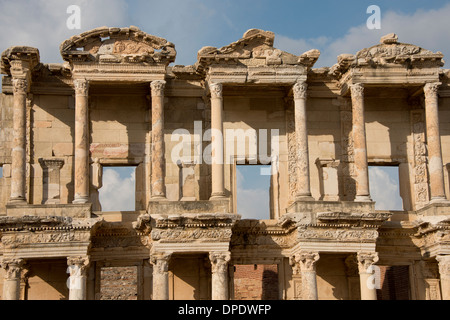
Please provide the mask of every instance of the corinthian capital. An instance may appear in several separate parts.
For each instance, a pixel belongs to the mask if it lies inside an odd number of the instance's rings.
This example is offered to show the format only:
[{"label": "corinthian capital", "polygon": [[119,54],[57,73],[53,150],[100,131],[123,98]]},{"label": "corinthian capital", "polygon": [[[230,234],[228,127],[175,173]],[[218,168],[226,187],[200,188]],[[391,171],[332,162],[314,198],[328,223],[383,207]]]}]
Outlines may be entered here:
[{"label": "corinthian capital", "polygon": [[441,256],[437,256],[436,259],[439,263],[439,272],[441,276],[450,276],[450,255],[439,255]]},{"label": "corinthian capital", "polygon": [[86,275],[88,267],[90,262],[89,257],[85,256],[79,256],[75,257],[68,257],[67,259],[67,263],[69,267],[68,270],[70,274],[70,276],[79,276]]},{"label": "corinthian capital", "polygon": [[24,260],[22,259],[4,259],[1,264],[2,268],[5,269],[5,279],[8,280],[14,280],[20,278],[21,271],[24,264]]},{"label": "corinthian capital", "polygon": [[225,273],[227,270],[228,262],[230,261],[231,257],[231,256],[230,252],[211,252],[209,256],[211,262],[212,268],[212,273],[217,273],[217,272],[221,273]]},{"label": "corinthian capital", "polygon": [[369,268],[377,262],[379,261],[378,253],[376,252],[359,252],[357,256],[358,264],[358,268],[360,273],[365,273],[369,272]]},{"label": "corinthian capital", "polygon": [[441,83],[437,82],[435,83],[429,83],[425,84],[424,89],[425,97],[428,98],[433,98],[437,97],[438,92],[441,85]]},{"label": "corinthian capital", "polygon": [[223,85],[220,83],[210,83],[209,86],[212,98],[222,98],[223,96]]},{"label": "corinthian capital", "polygon": [[166,86],[166,81],[162,80],[158,80],[156,81],[152,81],[151,84],[151,88],[152,96],[164,96],[165,84]]},{"label": "corinthian capital", "polygon": [[357,83],[350,86],[351,92],[352,97],[364,97],[364,85],[360,83]]},{"label": "corinthian capital", "polygon": [[153,253],[155,254],[151,254],[151,256],[150,261],[153,266],[154,273],[155,272],[159,274],[167,273],[169,269],[169,262],[172,254],[170,253]]},{"label": "corinthian capital", "polygon": [[24,79],[13,79],[12,84],[13,82],[13,93],[16,94],[27,94],[28,86],[28,81]]},{"label": "corinthian capital", "polygon": [[307,92],[308,86],[306,82],[298,82],[293,86],[294,98],[297,99],[306,99],[307,97]]},{"label": "corinthian capital", "polygon": [[310,272],[315,271],[316,265],[316,264],[320,258],[320,257],[319,253],[315,252],[307,252],[303,251],[296,255],[295,256],[295,261],[300,264],[300,270],[303,272]]},{"label": "corinthian capital", "polygon": [[77,79],[73,81],[76,95],[83,96],[88,96],[89,86],[89,82],[85,79]]}]

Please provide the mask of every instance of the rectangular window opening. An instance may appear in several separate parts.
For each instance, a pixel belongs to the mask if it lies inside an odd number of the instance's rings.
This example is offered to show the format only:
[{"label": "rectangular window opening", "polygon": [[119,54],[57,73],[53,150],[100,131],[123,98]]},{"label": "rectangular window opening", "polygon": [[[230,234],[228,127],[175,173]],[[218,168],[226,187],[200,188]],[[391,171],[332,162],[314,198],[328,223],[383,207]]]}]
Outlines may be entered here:
[{"label": "rectangular window opening", "polygon": [[135,211],[136,209],[136,167],[134,166],[121,167],[117,166],[113,166],[111,167],[104,167],[102,175],[102,186],[99,190],[99,199],[101,206],[102,212]]},{"label": "rectangular window opening", "polygon": [[398,166],[374,166],[369,166],[369,171],[370,191],[372,199],[376,202],[375,210],[386,211],[404,211],[403,200],[400,194],[399,170]]},{"label": "rectangular window opening", "polygon": [[271,219],[271,176],[271,165],[236,165],[236,186],[237,208],[237,213],[241,215],[243,219],[268,220]]}]

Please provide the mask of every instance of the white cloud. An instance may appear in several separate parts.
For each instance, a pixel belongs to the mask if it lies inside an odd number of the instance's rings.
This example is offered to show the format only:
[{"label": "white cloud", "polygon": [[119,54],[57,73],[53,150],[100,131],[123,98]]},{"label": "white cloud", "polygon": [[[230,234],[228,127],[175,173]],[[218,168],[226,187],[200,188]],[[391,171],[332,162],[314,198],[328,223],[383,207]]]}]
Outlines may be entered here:
[{"label": "white cloud", "polygon": [[330,67],[337,62],[337,56],[344,53],[355,54],[362,49],[378,44],[381,36],[391,33],[396,33],[399,37],[399,42],[414,44],[433,51],[440,51],[449,56],[450,56],[450,42],[446,40],[450,38],[450,4],[446,4],[441,9],[435,10],[419,10],[412,14],[406,14],[390,11],[386,12],[382,12],[382,17],[381,30],[369,30],[365,24],[360,25],[349,29],[345,35],[337,39],[333,39],[325,37],[320,37],[313,39],[294,39],[281,35],[277,35],[275,45],[280,49],[296,54],[300,54],[313,48],[321,50],[321,56],[315,67],[322,67],[326,66]]},{"label": "white cloud", "polygon": [[[376,210],[403,210],[403,204],[399,194],[398,173],[396,170],[388,170],[387,168],[377,167],[370,167],[369,174],[371,195],[374,201],[376,201]],[[396,173],[397,177],[392,176]]]},{"label": "white cloud", "polygon": [[252,219],[265,220],[269,219],[268,212],[269,214],[269,207],[270,203],[269,198],[269,190],[261,189],[258,188],[250,189],[244,187],[244,177],[242,173],[237,168],[236,172],[237,178],[237,202],[238,214],[242,215],[242,219]]},{"label": "white cloud", "polygon": [[134,211],[135,205],[135,171],[133,171],[131,175],[127,177],[121,177],[117,170],[113,169],[105,169],[103,173],[103,187],[99,190],[100,194],[100,202],[102,206],[102,211],[106,212],[111,211]]}]

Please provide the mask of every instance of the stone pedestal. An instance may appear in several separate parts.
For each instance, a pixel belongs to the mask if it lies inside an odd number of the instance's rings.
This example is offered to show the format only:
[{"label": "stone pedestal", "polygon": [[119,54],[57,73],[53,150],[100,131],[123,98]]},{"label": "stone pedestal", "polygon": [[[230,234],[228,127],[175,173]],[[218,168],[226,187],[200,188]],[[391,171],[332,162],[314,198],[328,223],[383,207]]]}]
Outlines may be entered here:
[{"label": "stone pedestal", "polygon": [[438,102],[438,90],[441,83],[430,83],[425,85],[424,89],[425,95],[426,128],[428,152],[430,181],[431,201],[435,202],[446,201],[443,167],[439,121]]},{"label": "stone pedestal", "polygon": [[436,258],[439,263],[439,270],[441,283],[442,299],[445,300],[450,300],[450,255],[443,255]]},{"label": "stone pedestal", "polygon": [[171,253],[158,253],[151,255],[151,262],[153,266],[153,300],[169,300],[169,277],[168,273],[169,267],[169,262],[171,257]]},{"label": "stone pedestal", "polygon": [[295,127],[297,142],[297,163],[298,185],[296,200],[314,200],[311,196],[310,183],[309,153],[308,141],[307,120],[306,104],[307,96],[307,91],[308,85],[304,82],[298,82],[293,86],[295,110]]},{"label": "stone pedestal", "polygon": [[361,300],[377,300],[377,296],[374,276],[375,276],[374,264],[379,261],[378,255],[375,251],[370,253],[358,253],[357,258],[358,262],[358,266],[360,278],[361,294]]},{"label": "stone pedestal", "polygon": [[369,183],[368,165],[367,156],[366,133],[365,127],[364,94],[364,85],[359,83],[351,86],[353,125],[354,160],[356,179],[356,196],[355,201],[363,201],[361,202],[371,201]]},{"label": "stone pedestal", "polygon": [[180,195],[181,201],[196,201],[197,199],[196,195],[197,185],[195,174],[195,170],[196,164],[194,163],[190,163],[178,162],[178,166],[180,170]]},{"label": "stone pedestal", "polygon": [[73,204],[84,204],[89,202],[89,188],[90,184],[89,180],[89,124],[88,105],[89,83],[86,79],[79,79],[74,80],[75,94],[75,157],[74,180],[74,184],[75,194]]},{"label": "stone pedestal", "polygon": [[339,192],[339,180],[338,173],[339,161],[332,159],[317,159],[316,164],[319,170],[320,175],[321,179],[321,187],[322,195],[321,200],[326,201],[340,201]]},{"label": "stone pedestal", "polygon": [[212,300],[229,300],[228,279],[228,263],[231,258],[230,252],[213,252],[209,255],[212,266]]},{"label": "stone pedestal", "polygon": [[15,204],[20,203],[26,204],[26,106],[28,86],[28,81],[24,79],[14,79],[13,81],[13,139],[11,157],[12,157],[11,180],[11,193],[10,202]]},{"label": "stone pedestal", "polygon": [[89,263],[88,257],[68,257],[67,261],[68,265],[68,270],[67,270],[70,275],[67,284],[69,288],[69,300],[86,300],[87,296],[87,275]]},{"label": "stone pedestal", "polygon": [[210,83],[209,86],[211,94],[211,134],[212,156],[212,190],[211,199],[219,199],[225,197],[224,182],[224,156],[223,121],[223,86],[219,83]]},{"label": "stone pedestal", "polygon": [[21,274],[24,263],[24,259],[4,259],[1,264],[3,269],[5,270],[5,275],[3,283],[3,300],[20,300],[21,278]]},{"label": "stone pedestal", "polygon": [[164,131],[164,91],[166,82],[160,80],[151,82],[152,110],[152,163],[151,186],[151,195],[152,199],[160,199],[158,200],[166,199],[165,172],[165,154]]},{"label": "stone pedestal", "polygon": [[43,185],[43,204],[60,204],[60,171],[64,164],[64,159],[40,159],[39,161],[44,172]]}]

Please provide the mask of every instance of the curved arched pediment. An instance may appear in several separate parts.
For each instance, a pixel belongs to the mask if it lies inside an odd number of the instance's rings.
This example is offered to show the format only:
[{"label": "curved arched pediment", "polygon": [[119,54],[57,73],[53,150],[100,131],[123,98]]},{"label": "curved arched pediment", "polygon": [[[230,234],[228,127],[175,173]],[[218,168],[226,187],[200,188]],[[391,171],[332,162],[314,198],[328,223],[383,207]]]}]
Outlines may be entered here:
[{"label": "curved arched pediment", "polygon": [[143,63],[167,65],[175,61],[176,55],[175,45],[162,38],[147,34],[136,27],[132,26],[128,28],[110,28],[106,27],[98,28],[92,30],[70,38],[62,43],[60,47],[60,51],[64,60],[69,61],[92,61],[102,63]]}]

